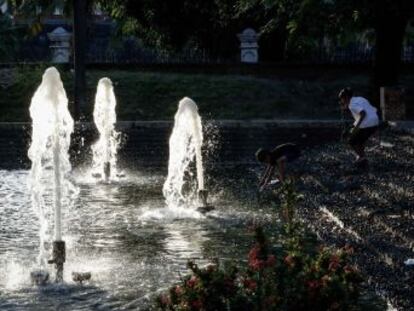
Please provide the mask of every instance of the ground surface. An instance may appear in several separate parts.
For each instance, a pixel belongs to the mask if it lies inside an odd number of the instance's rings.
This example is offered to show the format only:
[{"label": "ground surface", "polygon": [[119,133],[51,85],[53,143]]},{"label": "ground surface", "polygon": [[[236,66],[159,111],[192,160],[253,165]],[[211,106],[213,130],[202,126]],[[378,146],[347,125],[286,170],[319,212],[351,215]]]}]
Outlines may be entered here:
[{"label": "ground surface", "polygon": [[[340,119],[336,97],[338,90],[347,85],[351,86],[359,93],[366,96],[370,93],[369,85],[370,79],[368,74],[351,74],[343,72],[303,72],[301,78],[297,74],[291,75],[283,74],[263,77],[246,75],[216,74],[198,74],[159,72],[145,72],[114,70],[107,71],[99,70],[90,70],[87,74],[87,107],[83,108],[86,120],[90,119],[98,80],[103,77],[108,77],[113,80],[118,103],[117,110],[118,120],[171,120],[177,108],[178,101],[185,96],[191,97],[198,103],[202,117],[210,119],[250,119],[254,118],[273,119],[289,118],[298,119]],[[32,95],[41,81],[41,77],[46,66],[32,67],[34,66],[0,71],[0,122],[29,121],[28,109]],[[62,70],[62,77],[70,102],[73,98],[73,72]],[[402,75],[401,85],[413,85],[414,75]]]},{"label": "ground surface", "polygon": [[[350,243],[354,246],[358,265],[367,276],[369,284],[399,310],[414,310],[414,266],[408,266],[403,263],[409,258],[414,258],[414,139],[413,134],[389,132],[383,132],[381,140],[385,146],[379,146],[378,136],[371,140],[368,153],[371,159],[370,169],[368,173],[358,174],[351,172],[353,156],[343,144],[327,145],[306,151],[303,159],[298,163],[302,176],[298,182],[298,190],[305,195],[298,209],[299,216],[327,243],[339,246]],[[393,148],[386,144],[391,143]]]}]

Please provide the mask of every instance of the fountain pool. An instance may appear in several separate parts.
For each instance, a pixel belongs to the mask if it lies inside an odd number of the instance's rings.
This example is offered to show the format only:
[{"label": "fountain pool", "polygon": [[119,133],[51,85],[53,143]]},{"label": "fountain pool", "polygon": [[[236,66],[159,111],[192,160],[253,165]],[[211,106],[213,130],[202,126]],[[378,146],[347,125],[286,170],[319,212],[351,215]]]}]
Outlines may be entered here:
[{"label": "fountain pool", "polygon": [[[38,287],[31,284],[29,275],[36,262],[39,245],[37,216],[31,207],[29,190],[26,185],[29,174],[28,170],[0,171],[0,251],[0,310],[144,310],[151,306],[153,296],[172,285],[186,270],[186,260],[194,258],[201,264],[207,263],[209,258],[244,260],[253,241],[248,229],[251,222],[258,219],[271,226],[275,221],[275,216],[270,208],[261,210],[255,208],[256,201],[254,189],[250,186],[257,176],[251,171],[238,169],[239,175],[235,176],[234,169],[224,170],[216,174],[209,174],[208,183],[213,194],[210,199],[217,208],[206,217],[193,210],[186,213],[174,212],[167,208],[162,193],[162,186],[165,179],[165,172],[154,171],[138,172],[126,172],[126,178],[121,182],[110,184],[97,184],[93,178],[87,178],[85,173],[78,171],[73,174],[74,182],[79,189],[79,195],[70,209],[62,211],[62,234],[65,238],[67,251],[63,283]],[[71,271],[91,271],[92,281],[83,285],[74,284],[71,279]]]}]

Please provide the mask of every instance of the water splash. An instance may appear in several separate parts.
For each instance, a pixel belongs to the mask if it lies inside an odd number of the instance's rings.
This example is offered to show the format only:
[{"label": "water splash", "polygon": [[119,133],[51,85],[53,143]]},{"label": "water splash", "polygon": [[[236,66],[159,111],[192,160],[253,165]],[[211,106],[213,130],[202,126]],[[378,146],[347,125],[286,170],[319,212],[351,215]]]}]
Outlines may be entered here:
[{"label": "water splash", "polygon": [[116,100],[113,88],[113,84],[109,78],[101,78],[98,84],[95,100],[95,105],[93,114],[95,123],[100,135],[98,140],[92,147],[93,157],[92,170],[94,175],[101,178],[106,181],[116,178],[117,174],[116,167],[117,161],[117,157],[116,157],[120,142],[120,134],[115,130],[116,118],[116,114],[115,110],[116,104]]},{"label": "water splash", "polygon": [[[203,142],[203,136],[201,119],[198,113],[198,108],[194,101],[185,96],[179,103],[178,111],[175,116],[175,120],[174,127],[169,142],[169,149],[170,153],[169,158],[168,175],[163,188],[163,192],[166,202],[169,207],[174,207],[193,204],[197,198],[197,191],[204,190],[204,180],[203,163],[201,149]],[[192,180],[193,173],[190,167],[193,162],[195,157],[197,176],[197,188]]]},{"label": "water splash", "polygon": [[60,241],[62,236],[61,213],[61,208],[68,208],[71,204],[71,200],[76,189],[68,177],[71,167],[68,153],[73,126],[73,120],[68,110],[68,100],[58,71],[53,66],[45,71],[40,85],[32,98],[30,108],[30,114],[32,121],[32,140],[28,152],[28,156],[32,163],[29,179],[32,205],[39,218],[40,224],[39,234],[40,238],[40,248],[38,262],[41,268],[45,268],[48,257],[46,246],[51,242],[52,229],[54,229],[54,241]]}]

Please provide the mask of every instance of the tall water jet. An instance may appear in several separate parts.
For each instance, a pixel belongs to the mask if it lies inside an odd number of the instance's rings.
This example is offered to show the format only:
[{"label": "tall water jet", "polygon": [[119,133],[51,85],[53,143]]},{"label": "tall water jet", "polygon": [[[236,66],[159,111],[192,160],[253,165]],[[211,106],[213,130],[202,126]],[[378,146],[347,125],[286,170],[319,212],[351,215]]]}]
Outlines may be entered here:
[{"label": "tall water jet", "polygon": [[108,182],[110,178],[116,176],[117,172],[116,173],[117,152],[119,147],[120,135],[115,129],[116,119],[116,114],[115,110],[116,104],[116,100],[113,88],[113,84],[109,78],[101,78],[98,84],[93,115],[94,117],[94,121],[99,132],[99,139],[92,147],[93,157],[92,170],[94,176],[103,178],[104,181]]},{"label": "tall water jet", "polygon": [[[71,167],[69,159],[69,150],[71,135],[73,131],[73,120],[68,110],[68,100],[59,73],[56,68],[52,67],[47,69],[42,77],[42,81],[31,100],[30,111],[32,122],[32,141],[28,152],[28,156],[32,163],[29,181],[32,199],[32,205],[39,218],[40,224],[40,247],[38,262],[41,270],[46,270],[46,263],[54,263],[56,267],[56,281],[62,281],[63,275],[63,264],[65,260],[65,245],[62,239],[62,217],[61,212],[62,208],[66,208],[70,206],[71,196],[75,189],[68,177]],[[48,260],[47,247],[48,243],[53,245],[52,260]],[[53,240],[51,236],[54,229]]]},{"label": "tall water jet", "polygon": [[[202,153],[201,150],[203,142],[203,136],[201,119],[198,113],[198,108],[195,102],[186,96],[179,102],[179,106],[175,116],[174,127],[169,142],[169,154],[168,175],[163,187],[163,193],[168,206],[179,206],[193,204],[197,194],[198,194],[202,204],[206,206],[206,202],[207,193],[204,188],[204,177]],[[190,189],[186,189],[186,174],[190,177],[194,174],[190,170],[191,163],[195,160],[196,164],[197,186],[198,192],[194,191],[194,185],[189,185]]]}]

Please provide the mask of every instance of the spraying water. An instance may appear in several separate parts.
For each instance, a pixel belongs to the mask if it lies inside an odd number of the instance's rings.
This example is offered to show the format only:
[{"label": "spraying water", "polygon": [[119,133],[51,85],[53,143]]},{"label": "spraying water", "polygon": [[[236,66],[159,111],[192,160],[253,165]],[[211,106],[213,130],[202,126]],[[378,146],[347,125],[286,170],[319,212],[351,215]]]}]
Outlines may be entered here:
[{"label": "spraying water", "polygon": [[169,149],[170,153],[169,157],[168,174],[167,178],[164,184],[163,191],[168,206],[179,206],[191,204],[195,197],[195,188],[190,186],[191,189],[186,189],[186,176],[192,176],[190,169],[190,164],[196,159],[196,166],[198,187],[198,191],[204,191],[204,177],[202,156],[201,149],[203,142],[203,137],[201,119],[198,113],[198,108],[194,101],[185,96],[179,103],[178,111],[175,116],[175,121],[173,130],[169,142]]},{"label": "spraying water", "polygon": [[119,133],[115,131],[116,115],[115,109],[116,105],[116,100],[111,80],[108,78],[101,78],[98,84],[95,100],[95,105],[93,114],[95,123],[100,135],[98,141],[92,146],[93,156],[93,161],[92,165],[93,169],[93,174],[97,176],[101,176],[106,182],[112,177],[116,176],[116,172],[117,152],[119,147],[120,137]]},{"label": "spraying water", "polygon": [[62,241],[61,209],[69,207],[71,194],[75,189],[73,185],[68,179],[68,175],[71,169],[68,152],[70,144],[70,137],[73,131],[73,120],[68,110],[68,101],[59,72],[52,66],[46,70],[42,78],[42,82],[36,91],[31,101],[30,114],[32,121],[32,141],[28,152],[28,156],[32,163],[29,179],[29,186],[31,191],[32,205],[39,218],[40,224],[39,234],[40,238],[40,247],[38,263],[43,270],[46,266],[48,256],[45,246],[51,242],[53,228],[54,232],[53,241]]}]

